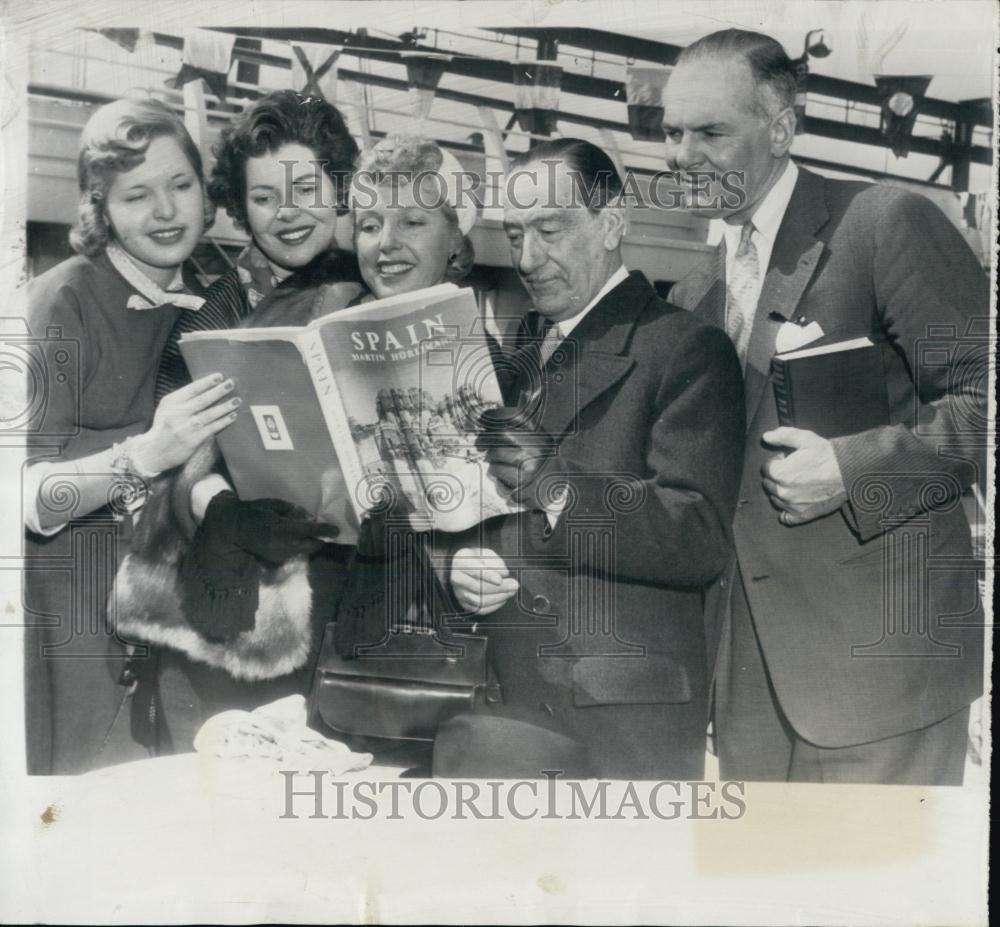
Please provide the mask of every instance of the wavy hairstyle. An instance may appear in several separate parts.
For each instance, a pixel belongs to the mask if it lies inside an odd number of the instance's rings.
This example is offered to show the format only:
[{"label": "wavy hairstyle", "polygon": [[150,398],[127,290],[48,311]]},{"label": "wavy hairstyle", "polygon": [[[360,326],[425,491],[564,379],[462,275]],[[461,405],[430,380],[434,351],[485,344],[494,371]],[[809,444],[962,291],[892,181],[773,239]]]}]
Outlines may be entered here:
[{"label": "wavy hairstyle", "polygon": [[[414,177],[439,171],[442,165],[442,150],[438,144],[424,137],[409,135],[396,134],[387,136],[359,158],[355,172],[376,185],[386,180],[393,180],[401,176]],[[460,231],[457,212],[450,203],[446,202],[440,206],[461,243],[456,253],[450,255],[445,274],[445,280],[455,284],[469,275],[475,262],[475,251],[471,239]]]},{"label": "wavy hairstyle", "polygon": [[725,29],[702,37],[683,49],[676,62],[677,66],[687,62],[707,58],[723,61],[741,58],[746,62],[755,86],[755,106],[761,118],[769,120],[786,108],[793,107],[797,84],[797,68],[779,42],[766,34],[740,29]]},{"label": "wavy hairstyle", "polygon": [[576,192],[592,213],[596,214],[602,209],[617,202],[624,188],[622,179],[611,157],[602,149],[588,141],[576,138],[560,138],[540,142],[528,150],[513,157],[510,164],[510,177],[518,170],[530,164],[541,163],[564,162],[576,187]]},{"label": "wavy hairstyle", "polygon": [[306,96],[291,89],[269,93],[244,112],[224,131],[214,150],[217,159],[208,186],[209,195],[241,228],[248,228],[246,205],[246,163],[249,158],[277,152],[285,144],[299,144],[310,149],[334,183],[338,207],[344,205],[354,162],[358,155],[358,149],[339,110],[321,98]]},{"label": "wavy hairstyle", "polygon": [[[201,155],[183,122],[167,104],[154,99],[136,99],[124,98],[105,105],[94,112],[84,127],[77,162],[78,183],[80,192],[76,221],[70,233],[70,244],[77,253],[95,257],[106,248],[113,235],[103,202],[116,175],[131,170],[144,162],[146,152],[152,140],[162,137],[174,138],[186,156],[204,192],[205,182]],[[214,222],[215,207],[205,198],[205,230]]]}]

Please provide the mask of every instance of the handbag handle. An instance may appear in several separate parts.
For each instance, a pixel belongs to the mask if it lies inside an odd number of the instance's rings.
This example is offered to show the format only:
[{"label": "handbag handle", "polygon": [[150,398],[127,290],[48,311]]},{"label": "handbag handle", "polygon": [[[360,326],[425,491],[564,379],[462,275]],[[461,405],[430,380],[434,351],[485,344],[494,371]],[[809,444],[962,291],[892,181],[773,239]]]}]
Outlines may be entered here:
[{"label": "handbag handle", "polygon": [[[451,589],[450,580],[447,574],[450,561],[447,548],[443,551],[436,547],[429,532],[421,532],[417,535],[425,568],[431,572],[436,595],[432,594],[431,601],[428,605],[431,610],[430,618],[432,633],[445,632],[440,623],[442,614],[447,613],[454,614],[463,612]],[[439,604],[440,608],[434,606]]]}]

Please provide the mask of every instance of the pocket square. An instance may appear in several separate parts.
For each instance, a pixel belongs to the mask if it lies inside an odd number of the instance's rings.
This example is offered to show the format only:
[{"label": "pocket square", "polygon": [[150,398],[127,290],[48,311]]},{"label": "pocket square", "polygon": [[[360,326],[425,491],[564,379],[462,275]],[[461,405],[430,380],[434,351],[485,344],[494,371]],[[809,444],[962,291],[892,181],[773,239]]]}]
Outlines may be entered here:
[{"label": "pocket square", "polygon": [[806,325],[800,325],[793,322],[785,322],[779,329],[776,337],[775,352],[779,354],[798,349],[823,337],[824,333],[819,323],[813,321]]}]

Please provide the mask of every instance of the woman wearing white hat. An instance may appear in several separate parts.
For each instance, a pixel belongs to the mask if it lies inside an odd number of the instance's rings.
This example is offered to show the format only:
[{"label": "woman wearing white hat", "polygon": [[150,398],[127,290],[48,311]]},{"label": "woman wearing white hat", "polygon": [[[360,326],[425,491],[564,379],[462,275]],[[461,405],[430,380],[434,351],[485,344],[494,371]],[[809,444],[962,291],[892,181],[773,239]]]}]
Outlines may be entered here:
[{"label": "woman wearing white hat", "polygon": [[476,220],[476,205],[464,178],[469,177],[455,157],[430,140],[413,136],[389,135],[360,158],[351,188],[353,238],[361,274],[373,297],[381,298],[447,282],[458,282],[471,271],[475,252],[468,236]]},{"label": "woman wearing white hat", "polygon": [[[362,300],[379,299],[465,278],[473,268],[474,252],[469,236],[478,215],[469,182],[475,176],[463,170],[455,157],[430,140],[413,136],[389,135],[361,157],[352,182],[350,201],[353,223],[353,239],[362,278],[370,291]],[[336,630],[336,649],[345,656],[352,656],[356,647],[379,642],[392,628],[427,627],[433,620],[432,567],[425,557],[426,541],[419,535],[391,537],[387,524],[395,521],[384,511],[365,519],[338,611]],[[415,765],[429,775],[430,744],[398,744],[363,737],[352,744],[353,748],[372,751],[378,760]]]}]

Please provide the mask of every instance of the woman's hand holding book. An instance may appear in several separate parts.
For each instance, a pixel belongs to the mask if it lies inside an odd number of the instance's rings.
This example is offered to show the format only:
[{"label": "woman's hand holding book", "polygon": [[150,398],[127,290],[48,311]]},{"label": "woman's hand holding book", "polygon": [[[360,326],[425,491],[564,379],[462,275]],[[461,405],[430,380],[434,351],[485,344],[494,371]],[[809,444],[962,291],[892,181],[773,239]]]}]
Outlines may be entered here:
[{"label": "woman's hand holding book", "polygon": [[236,384],[230,379],[224,381],[221,375],[216,374],[203,377],[165,396],[157,408],[151,429],[134,440],[132,459],[139,474],[154,475],[184,464],[197,448],[207,439],[215,435],[234,421],[241,401],[240,397],[226,398]]}]

